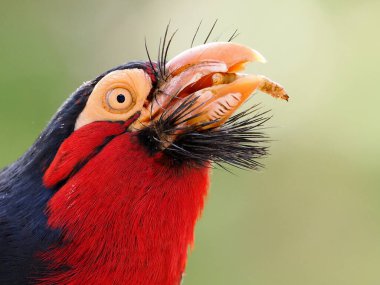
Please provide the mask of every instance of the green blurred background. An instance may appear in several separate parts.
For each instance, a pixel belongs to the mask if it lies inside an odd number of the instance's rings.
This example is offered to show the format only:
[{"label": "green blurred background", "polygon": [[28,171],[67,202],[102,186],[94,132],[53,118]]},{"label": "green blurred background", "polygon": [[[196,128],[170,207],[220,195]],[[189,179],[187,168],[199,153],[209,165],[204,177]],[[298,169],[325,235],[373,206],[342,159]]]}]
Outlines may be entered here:
[{"label": "green blurred background", "polygon": [[16,159],[28,148],[65,98],[83,82],[120,63],[136,59],[145,59],[144,40],[146,35],[151,51],[155,50],[169,18],[179,30],[171,50],[171,56],[188,47],[197,25],[202,18],[204,23],[200,36],[204,38],[216,17],[220,20],[211,39],[227,39],[236,27],[242,34],[234,41],[246,44],[262,52],[268,59],[267,65],[253,64],[248,71],[264,74],[286,86],[291,98],[289,103],[280,102],[261,94],[254,96],[252,102],[260,102],[274,114],[267,131],[275,141],[271,145],[271,156],[265,159],[266,169],[260,172],[234,171],[235,175],[219,170],[214,171],[212,187],[205,212],[197,227],[195,249],[190,257],[184,284],[325,285],[380,285],[380,117],[379,113],[380,99],[378,86],[380,59],[379,52],[380,2],[367,0],[318,0],[260,1],[256,0],[134,1],[8,1],[0,0],[0,167],[4,166]]}]

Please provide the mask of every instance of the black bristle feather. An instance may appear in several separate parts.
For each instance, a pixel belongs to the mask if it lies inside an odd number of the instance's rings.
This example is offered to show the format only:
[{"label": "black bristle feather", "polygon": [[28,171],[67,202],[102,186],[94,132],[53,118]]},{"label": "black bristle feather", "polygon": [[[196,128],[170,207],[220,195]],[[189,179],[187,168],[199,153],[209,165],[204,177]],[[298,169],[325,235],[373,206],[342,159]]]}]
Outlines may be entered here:
[{"label": "black bristle feather", "polygon": [[238,35],[239,37],[238,29],[236,29],[228,40],[228,42],[230,42],[234,40]]},{"label": "black bristle feather", "polygon": [[218,19],[216,19],[213,24],[204,42],[205,45],[208,41],[208,40],[212,33],[218,21]]},{"label": "black bristle feather", "polygon": [[196,31],[192,39],[191,46],[190,47],[192,48],[196,37],[199,31],[200,27],[202,23],[202,20],[201,20],[197,27]]},{"label": "black bristle feather", "polygon": [[[167,109],[155,123],[139,132],[140,141],[145,145],[151,154],[162,151],[169,157],[181,162],[204,166],[208,165],[211,161],[217,165],[226,164],[245,169],[258,169],[264,166],[256,160],[268,154],[268,146],[269,138],[262,132],[264,123],[269,120],[268,111],[259,111],[258,104],[231,117],[226,123],[219,127],[213,127],[216,121],[212,121],[206,122],[192,126],[179,127],[178,125],[201,115],[201,113],[189,116],[190,111],[194,113],[200,106],[194,106],[197,101],[197,96],[190,96],[185,99],[181,105],[174,110]],[[167,138],[174,134],[178,134],[174,142],[171,142],[167,148],[168,142]]]}]

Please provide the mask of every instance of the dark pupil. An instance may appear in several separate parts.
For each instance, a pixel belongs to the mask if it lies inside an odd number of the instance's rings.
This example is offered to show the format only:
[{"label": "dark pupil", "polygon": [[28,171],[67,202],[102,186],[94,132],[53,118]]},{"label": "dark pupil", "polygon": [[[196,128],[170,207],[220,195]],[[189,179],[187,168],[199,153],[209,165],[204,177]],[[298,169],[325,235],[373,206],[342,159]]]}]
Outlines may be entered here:
[{"label": "dark pupil", "polygon": [[119,94],[118,96],[117,94],[117,99],[118,103],[124,103],[125,101],[125,96],[121,94]]}]

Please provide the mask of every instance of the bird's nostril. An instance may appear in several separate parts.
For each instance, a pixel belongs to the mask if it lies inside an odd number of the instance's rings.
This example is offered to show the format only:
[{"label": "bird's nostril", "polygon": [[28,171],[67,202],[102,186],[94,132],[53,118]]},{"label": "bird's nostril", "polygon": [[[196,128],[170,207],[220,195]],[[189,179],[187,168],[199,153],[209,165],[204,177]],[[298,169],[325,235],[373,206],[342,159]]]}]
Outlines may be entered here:
[{"label": "bird's nostril", "polygon": [[150,102],[148,99],[146,99],[143,105],[144,108],[147,108],[149,106]]}]

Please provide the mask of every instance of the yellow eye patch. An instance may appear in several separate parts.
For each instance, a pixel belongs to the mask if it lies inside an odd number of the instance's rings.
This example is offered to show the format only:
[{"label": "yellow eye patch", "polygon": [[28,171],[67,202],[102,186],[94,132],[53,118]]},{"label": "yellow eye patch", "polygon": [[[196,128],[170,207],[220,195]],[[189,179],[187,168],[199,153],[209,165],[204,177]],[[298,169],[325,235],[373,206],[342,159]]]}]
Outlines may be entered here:
[{"label": "yellow eye patch", "polygon": [[125,70],[119,70],[111,72],[101,79],[94,88],[88,100],[84,109],[77,119],[75,129],[96,121],[125,121],[135,113],[141,110],[146,99],[152,87],[151,79],[142,69],[127,69]]}]

